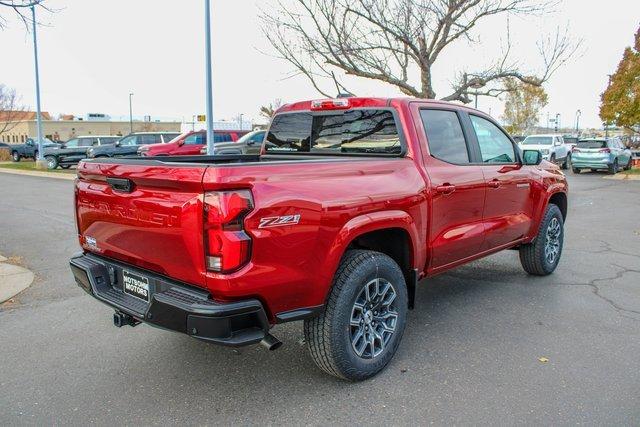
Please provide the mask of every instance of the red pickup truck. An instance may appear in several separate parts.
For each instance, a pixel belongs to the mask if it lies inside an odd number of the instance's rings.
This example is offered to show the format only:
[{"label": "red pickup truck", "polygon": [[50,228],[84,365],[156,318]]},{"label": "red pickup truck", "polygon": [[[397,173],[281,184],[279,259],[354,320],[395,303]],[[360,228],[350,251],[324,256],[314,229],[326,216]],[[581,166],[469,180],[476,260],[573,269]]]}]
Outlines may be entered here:
[{"label": "red pickup truck", "polygon": [[[206,146],[206,131],[190,131],[183,134],[164,144],[154,144],[144,145],[138,149],[138,155],[143,156],[172,156],[195,155],[199,155],[202,148]],[[214,134],[214,143],[227,142],[235,142],[249,131],[238,131],[216,130]]]},{"label": "red pickup truck", "polygon": [[418,281],[504,249],[518,249],[523,270],[534,275],[552,274],[561,257],[567,208],[567,181],[557,166],[542,160],[539,151],[520,151],[505,131],[488,115],[466,107],[432,100],[359,98],[299,102],[281,107],[273,119],[260,155],[236,155],[93,160],[80,163],[75,189],[77,228],[82,252],[69,261],[78,285],[92,296],[115,309],[114,322],[118,326],[146,323],[221,345],[238,346],[262,342],[272,350],[281,344],[269,331],[278,323],[304,319],[304,335],[311,354],[319,368],[342,379],[361,380],[375,375],[387,365],[399,346]]}]

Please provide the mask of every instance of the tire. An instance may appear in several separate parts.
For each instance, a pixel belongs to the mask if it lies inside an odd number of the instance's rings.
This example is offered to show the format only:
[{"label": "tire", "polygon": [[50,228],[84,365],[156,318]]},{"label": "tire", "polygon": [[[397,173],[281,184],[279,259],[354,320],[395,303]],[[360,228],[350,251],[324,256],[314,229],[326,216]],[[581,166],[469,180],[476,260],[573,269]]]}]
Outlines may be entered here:
[{"label": "tire", "polygon": [[581,169],[573,167],[572,168],[572,172],[575,174],[580,174]]},{"label": "tire", "polygon": [[[360,381],[374,376],[386,367],[393,357],[400,343],[405,327],[408,308],[407,290],[404,277],[400,268],[390,257],[382,253],[366,250],[350,250],[343,256],[334,278],[332,288],[323,313],[315,318],[304,320],[304,333],[308,348],[315,363],[322,371],[339,378],[351,381]],[[380,299],[372,309],[366,297],[366,287],[370,294],[375,293]],[[373,346],[369,338],[375,329],[377,336],[373,338]],[[391,299],[387,308],[379,305]],[[393,328],[393,332],[383,330],[384,326]],[[393,299],[389,292],[396,294]],[[373,311],[376,306],[381,311]]]},{"label": "tire", "polygon": [[36,150],[34,153],[34,161],[37,161],[39,153],[40,152]]},{"label": "tire", "polygon": [[549,159],[549,162],[556,164],[556,159],[555,154],[552,154]]},{"label": "tire", "polygon": [[[545,276],[551,274],[556,268],[561,257],[564,237],[563,217],[561,212],[557,205],[553,204],[549,204],[539,227],[538,232],[533,242],[521,246],[519,250],[520,260],[523,268],[528,274],[540,276]],[[547,243],[551,243],[547,251]]]},{"label": "tire", "polygon": [[629,160],[627,164],[623,169],[624,170],[630,170],[632,168],[633,162],[633,156],[630,156]]},{"label": "tire", "polygon": [[565,158],[564,162],[562,163],[561,168],[563,170],[567,170],[569,168],[570,160],[570,155],[567,155]]},{"label": "tire", "polygon": [[15,162],[20,162],[20,158],[21,159],[20,155],[17,151],[13,151],[11,155],[12,161]]},{"label": "tire", "polygon": [[66,169],[65,170],[70,168],[72,166],[70,165],[62,165],[60,166],[62,169]]},{"label": "tire", "polygon": [[46,156],[45,159],[47,163],[47,168],[51,170],[53,170],[57,168],[58,166],[58,161],[57,157],[53,156]]},{"label": "tire", "polygon": [[611,175],[615,175],[619,170],[618,159],[616,158],[612,164],[608,166],[608,173]]}]

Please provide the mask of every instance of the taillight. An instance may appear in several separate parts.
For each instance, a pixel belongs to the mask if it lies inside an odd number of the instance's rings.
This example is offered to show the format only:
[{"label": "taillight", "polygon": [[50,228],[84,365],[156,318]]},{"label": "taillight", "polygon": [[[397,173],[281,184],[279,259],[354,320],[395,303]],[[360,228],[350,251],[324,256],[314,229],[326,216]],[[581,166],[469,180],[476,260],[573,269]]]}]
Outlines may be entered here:
[{"label": "taillight", "polygon": [[612,151],[608,148],[603,148],[599,150],[599,152],[604,153],[609,153]]},{"label": "taillight", "polygon": [[337,99],[331,99],[315,100],[311,102],[311,110],[329,110],[348,109],[350,106],[349,100],[345,98],[339,98]]},{"label": "taillight", "polygon": [[210,192],[204,194],[204,227],[205,261],[207,270],[225,273],[229,273],[239,269],[249,261],[251,252],[251,238],[244,232],[244,218],[253,208],[252,196],[249,190]]}]

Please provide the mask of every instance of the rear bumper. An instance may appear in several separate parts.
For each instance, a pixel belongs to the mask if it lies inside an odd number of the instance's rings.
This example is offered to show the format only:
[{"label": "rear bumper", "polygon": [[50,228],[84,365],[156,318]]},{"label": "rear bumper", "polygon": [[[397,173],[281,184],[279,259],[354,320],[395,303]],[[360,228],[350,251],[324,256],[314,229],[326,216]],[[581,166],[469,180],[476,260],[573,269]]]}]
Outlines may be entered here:
[{"label": "rear bumper", "polygon": [[[260,301],[253,299],[223,303],[212,300],[208,292],[173,281],[166,277],[115,261],[90,254],[80,254],[70,259],[70,266],[78,286],[95,298],[118,311],[128,315],[139,321],[161,328],[183,333],[198,339],[217,344],[229,346],[242,346],[260,342],[268,332],[269,325],[265,311]],[[149,279],[149,302],[123,292],[123,269]]]},{"label": "rear bumper", "polygon": [[584,158],[573,156],[572,159],[572,167],[577,168],[607,169],[612,163],[611,159],[609,158],[594,159]]}]

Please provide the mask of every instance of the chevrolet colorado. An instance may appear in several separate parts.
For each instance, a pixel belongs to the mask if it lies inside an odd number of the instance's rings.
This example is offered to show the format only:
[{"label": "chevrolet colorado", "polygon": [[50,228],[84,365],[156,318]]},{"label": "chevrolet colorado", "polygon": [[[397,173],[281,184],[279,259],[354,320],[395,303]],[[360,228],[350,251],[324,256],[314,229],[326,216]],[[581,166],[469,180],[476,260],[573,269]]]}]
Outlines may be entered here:
[{"label": "chevrolet colorado", "polygon": [[269,331],[278,323],[304,319],[304,338],[314,361],[325,372],[347,380],[363,380],[376,374],[389,363],[400,343],[419,280],[504,249],[518,249],[523,270],[532,275],[552,274],[561,257],[567,208],[567,183],[558,166],[542,160],[539,150],[520,151],[505,131],[487,114],[462,106],[430,100],[406,99],[342,98],[294,103],[282,107],[273,118],[260,155],[240,155],[103,159],[80,162],[75,188],[75,207],[79,242],[83,251],[69,261],[77,284],[95,298],[115,309],[114,323],[118,326],[146,323],[216,344],[235,346],[262,343],[272,350],[281,344]]}]

